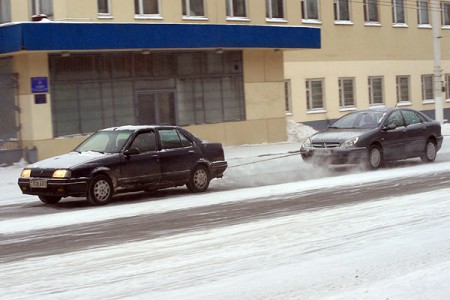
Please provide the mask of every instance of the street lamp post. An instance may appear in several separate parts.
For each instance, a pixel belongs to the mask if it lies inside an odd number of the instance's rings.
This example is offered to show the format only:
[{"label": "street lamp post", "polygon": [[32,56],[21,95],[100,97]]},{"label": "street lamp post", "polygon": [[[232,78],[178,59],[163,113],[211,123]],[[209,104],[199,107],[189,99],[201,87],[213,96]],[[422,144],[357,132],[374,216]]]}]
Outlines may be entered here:
[{"label": "street lamp post", "polygon": [[433,45],[434,57],[434,87],[435,109],[435,119],[442,124],[444,123],[443,109],[442,96],[443,91],[442,87],[442,83],[441,52],[441,38],[440,31],[441,27],[440,22],[440,9],[439,0],[431,0],[432,22]]}]

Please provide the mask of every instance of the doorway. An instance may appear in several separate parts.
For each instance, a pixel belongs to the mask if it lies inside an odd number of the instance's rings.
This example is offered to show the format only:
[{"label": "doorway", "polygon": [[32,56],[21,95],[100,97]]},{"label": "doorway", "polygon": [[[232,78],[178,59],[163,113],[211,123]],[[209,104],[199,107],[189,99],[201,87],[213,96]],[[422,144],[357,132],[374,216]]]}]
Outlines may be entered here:
[{"label": "doorway", "polygon": [[176,125],[175,102],[175,93],[172,91],[151,91],[147,92],[137,92],[137,120],[139,125],[149,125],[153,124],[166,125]]}]

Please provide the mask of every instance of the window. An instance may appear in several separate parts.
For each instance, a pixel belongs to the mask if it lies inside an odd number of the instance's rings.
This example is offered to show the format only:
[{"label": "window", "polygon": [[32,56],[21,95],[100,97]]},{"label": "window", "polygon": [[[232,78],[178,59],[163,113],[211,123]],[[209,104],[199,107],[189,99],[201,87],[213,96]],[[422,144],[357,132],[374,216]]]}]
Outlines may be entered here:
[{"label": "window", "polygon": [[269,19],[284,19],[284,0],[266,0],[266,17]]},{"label": "window", "polygon": [[319,0],[302,0],[301,3],[302,16],[304,20],[318,20],[320,19],[319,12]]},{"label": "window", "polygon": [[433,75],[423,75],[421,76],[422,92],[422,97],[423,101],[432,101],[434,100],[433,85]]},{"label": "window", "polygon": [[407,126],[415,124],[419,124],[424,122],[424,121],[421,116],[416,113],[415,111],[409,110],[402,110],[401,112],[404,118],[406,125]]},{"label": "window", "polygon": [[37,15],[44,14],[49,18],[53,18],[53,1],[51,0],[31,0],[32,12],[32,16]]},{"label": "window", "polygon": [[446,2],[442,2],[442,8],[441,6],[442,16],[442,25],[445,26],[450,26],[450,2],[444,1]]},{"label": "window", "polygon": [[284,84],[285,90],[285,108],[287,113],[292,113],[292,108],[291,89],[291,81],[289,80],[285,80]]},{"label": "window", "polygon": [[427,0],[418,0],[417,3],[418,23],[420,25],[428,25],[430,24],[429,11],[429,1]]},{"label": "window", "polygon": [[342,108],[353,107],[355,104],[354,93],[355,95],[354,88],[354,78],[339,78],[339,91],[340,107]]},{"label": "window", "polygon": [[324,109],[324,105],[323,84],[323,79],[307,79],[305,83],[306,83],[306,94],[307,106],[307,110],[311,111],[313,110]]},{"label": "window", "polygon": [[397,76],[396,79],[397,103],[405,102],[410,102],[410,90],[409,84],[410,80],[410,76],[405,76],[401,75],[403,76]]},{"label": "window", "polygon": [[204,1],[202,0],[182,0],[182,10],[183,16],[188,17],[204,17],[206,16],[204,6]]},{"label": "window", "polygon": [[335,21],[350,21],[350,13],[349,0],[334,0],[334,15]]},{"label": "window", "polygon": [[0,0],[0,24],[2,23],[6,23],[11,22],[11,5],[10,0]]},{"label": "window", "polygon": [[110,16],[111,14],[111,0],[98,0],[98,15],[101,16]]},{"label": "window", "polygon": [[247,6],[246,1],[248,0],[226,0],[226,7],[227,17],[234,18],[246,18],[247,16]]},{"label": "window", "polygon": [[177,148],[190,147],[192,146],[192,142],[186,137],[175,129],[167,129],[163,130],[160,130],[159,133],[162,146],[163,149],[172,149]]},{"label": "window", "polygon": [[392,0],[393,21],[394,24],[404,24],[406,23],[405,10],[405,5],[404,1],[406,0]]},{"label": "window", "polygon": [[158,15],[160,14],[159,9],[159,0],[135,0],[135,14],[138,15]]},{"label": "window", "polygon": [[449,100],[450,98],[450,74],[445,74],[445,83],[444,88],[445,86],[446,99]]},{"label": "window", "polygon": [[146,133],[141,133],[138,135],[136,137],[133,141],[130,147],[130,149],[137,149],[141,152],[157,151],[156,150],[156,143],[155,136],[154,132],[144,132]]},{"label": "window", "polygon": [[90,133],[102,128],[131,124],[138,124],[143,116],[160,116],[154,120],[158,124],[167,124],[169,119],[171,124],[184,126],[209,123],[210,124],[245,120],[244,90],[241,51],[224,51],[221,55],[211,51],[173,52],[163,52],[153,51],[149,54],[131,53],[73,54],[69,57],[53,54],[49,56],[52,102],[52,113],[54,136],[61,136],[82,133]]},{"label": "window", "polygon": [[378,1],[379,0],[364,0],[364,18],[366,23],[379,23]]},{"label": "window", "polygon": [[392,112],[388,118],[387,120],[387,124],[394,124],[398,127],[400,127],[404,126],[404,122],[403,117],[400,111],[396,110],[397,111]]},{"label": "window", "polygon": [[383,77],[379,76],[368,77],[369,93],[369,101],[370,105],[379,105],[384,103],[384,92]]}]

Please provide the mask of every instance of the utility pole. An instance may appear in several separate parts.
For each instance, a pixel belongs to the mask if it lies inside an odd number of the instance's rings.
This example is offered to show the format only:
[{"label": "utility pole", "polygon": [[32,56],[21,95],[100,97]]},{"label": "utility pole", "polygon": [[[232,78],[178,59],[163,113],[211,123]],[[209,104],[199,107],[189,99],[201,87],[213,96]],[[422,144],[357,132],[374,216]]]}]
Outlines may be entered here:
[{"label": "utility pole", "polygon": [[442,87],[442,79],[441,56],[441,37],[440,33],[441,29],[440,14],[440,0],[431,0],[432,24],[433,43],[434,61],[434,87],[435,109],[435,119],[442,124],[444,123],[444,119],[442,97],[443,90]]}]

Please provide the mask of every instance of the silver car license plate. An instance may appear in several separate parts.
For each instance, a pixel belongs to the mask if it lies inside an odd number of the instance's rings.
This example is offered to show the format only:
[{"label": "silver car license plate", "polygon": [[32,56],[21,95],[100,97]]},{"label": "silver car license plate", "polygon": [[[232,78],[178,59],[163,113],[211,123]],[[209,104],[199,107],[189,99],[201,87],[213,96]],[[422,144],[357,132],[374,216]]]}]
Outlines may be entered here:
[{"label": "silver car license plate", "polygon": [[314,155],[319,156],[327,156],[331,155],[332,151],[329,149],[315,149],[314,151]]}]

